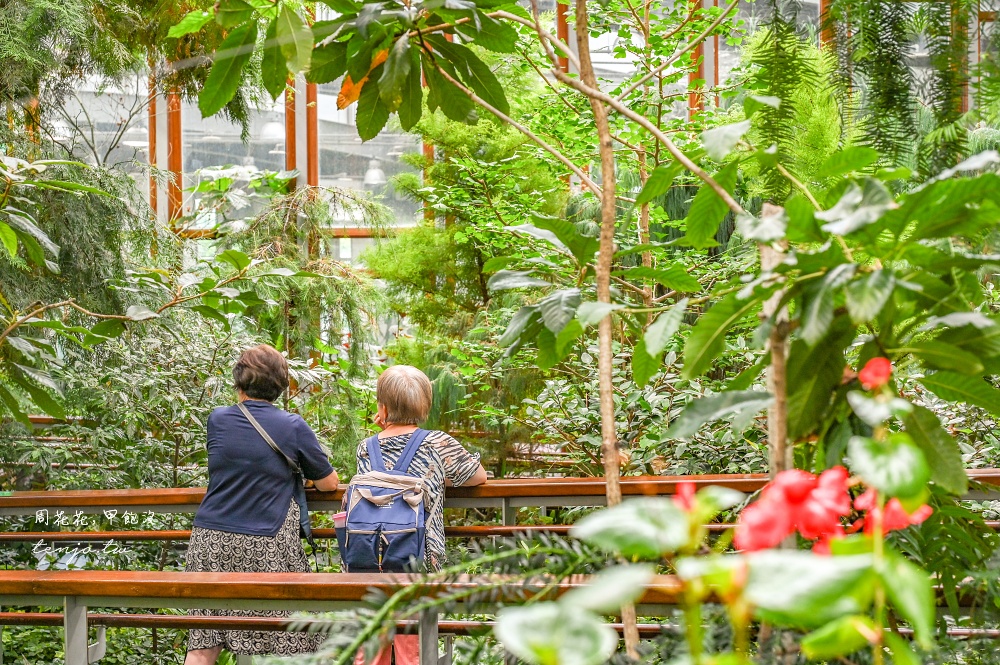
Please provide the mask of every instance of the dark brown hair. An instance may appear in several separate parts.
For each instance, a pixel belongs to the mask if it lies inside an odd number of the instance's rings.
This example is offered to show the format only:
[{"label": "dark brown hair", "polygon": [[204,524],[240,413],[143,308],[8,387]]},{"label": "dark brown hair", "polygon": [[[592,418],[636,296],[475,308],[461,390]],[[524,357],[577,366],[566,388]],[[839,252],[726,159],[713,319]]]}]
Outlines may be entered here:
[{"label": "dark brown hair", "polygon": [[289,385],[287,361],[277,350],[265,343],[243,351],[233,370],[234,387],[251,398],[275,401]]}]

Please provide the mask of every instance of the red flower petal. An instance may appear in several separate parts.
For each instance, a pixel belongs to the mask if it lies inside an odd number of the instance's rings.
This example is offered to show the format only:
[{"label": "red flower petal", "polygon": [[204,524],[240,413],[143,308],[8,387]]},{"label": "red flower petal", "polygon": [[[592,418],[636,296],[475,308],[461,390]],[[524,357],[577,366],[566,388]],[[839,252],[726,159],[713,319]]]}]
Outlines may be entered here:
[{"label": "red flower petal", "polygon": [[868,361],[863,369],[859,372],[858,377],[864,389],[871,390],[882,387],[887,384],[891,376],[892,370],[891,362],[887,358],[877,357]]}]

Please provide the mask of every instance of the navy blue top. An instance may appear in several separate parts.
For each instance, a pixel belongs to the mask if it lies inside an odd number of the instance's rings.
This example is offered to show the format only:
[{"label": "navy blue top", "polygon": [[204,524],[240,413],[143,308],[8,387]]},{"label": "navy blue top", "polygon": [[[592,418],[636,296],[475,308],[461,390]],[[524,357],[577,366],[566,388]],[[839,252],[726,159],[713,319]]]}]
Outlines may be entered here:
[{"label": "navy blue top", "polygon": [[[269,446],[237,407],[233,406],[215,408],[209,417],[207,425],[207,438],[209,483],[206,495],[195,516],[194,526],[233,533],[267,536],[276,536],[287,514],[293,497],[295,479],[285,460]],[[244,405],[279,447],[291,458],[297,460],[306,479],[319,480],[331,474],[333,470],[314,433],[300,416],[280,409],[268,402],[247,399]]]}]

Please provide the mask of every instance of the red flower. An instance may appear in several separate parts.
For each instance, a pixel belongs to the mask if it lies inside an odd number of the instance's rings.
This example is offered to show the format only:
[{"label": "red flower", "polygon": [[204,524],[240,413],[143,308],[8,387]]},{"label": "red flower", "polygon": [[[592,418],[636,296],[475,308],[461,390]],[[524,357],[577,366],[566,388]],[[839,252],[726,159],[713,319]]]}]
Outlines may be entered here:
[{"label": "red flower", "polygon": [[689,481],[678,482],[676,494],[673,499],[677,506],[686,512],[691,512],[695,505],[695,500],[696,488],[694,483]]},{"label": "red flower", "polygon": [[760,501],[745,508],[740,515],[734,538],[734,543],[737,549],[747,551],[755,551],[774,547],[794,531],[789,512],[763,497]]},{"label": "red flower", "polygon": [[807,539],[839,537],[843,534],[842,517],[850,513],[851,506],[847,486],[848,473],[842,466],[824,471],[819,478],[803,470],[790,470],[782,472],[763,490],[760,501],[742,511],[736,533],[735,544],[739,549],[750,550],[762,549],[774,546],[797,529]]},{"label": "red flower", "polygon": [[879,388],[887,384],[891,376],[892,370],[891,362],[887,358],[881,357],[877,357],[869,360],[861,371],[859,372],[858,377],[862,385],[865,390],[871,390]]},{"label": "red flower", "polygon": [[872,534],[875,529],[875,525],[881,515],[883,533],[906,528],[924,522],[933,512],[933,508],[925,504],[919,507],[911,513],[908,513],[897,498],[893,498],[888,501],[883,512],[878,506],[876,490],[869,489],[855,500],[855,506],[858,510],[867,511],[866,517],[861,520],[866,534]]}]

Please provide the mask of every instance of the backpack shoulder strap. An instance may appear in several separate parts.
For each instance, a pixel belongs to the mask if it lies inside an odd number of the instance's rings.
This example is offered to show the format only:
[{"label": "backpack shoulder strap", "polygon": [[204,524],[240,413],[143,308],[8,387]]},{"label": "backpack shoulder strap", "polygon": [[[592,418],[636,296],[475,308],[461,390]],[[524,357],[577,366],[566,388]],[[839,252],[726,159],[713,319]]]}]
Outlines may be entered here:
[{"label": "backpack shoulder strap", "polygon": [[385,472],[387,471],[381,452],[378,436],[377,434],[366,440],[366,444],[369,458],[371,465],[373,471]]},{"label": "backpack shoulder strap", "polygon": [[408,442],[400,457],[394,466],[394,471],[400,472],[405,474],[419,447],[430,432],[419,428],[412,433]]}]

